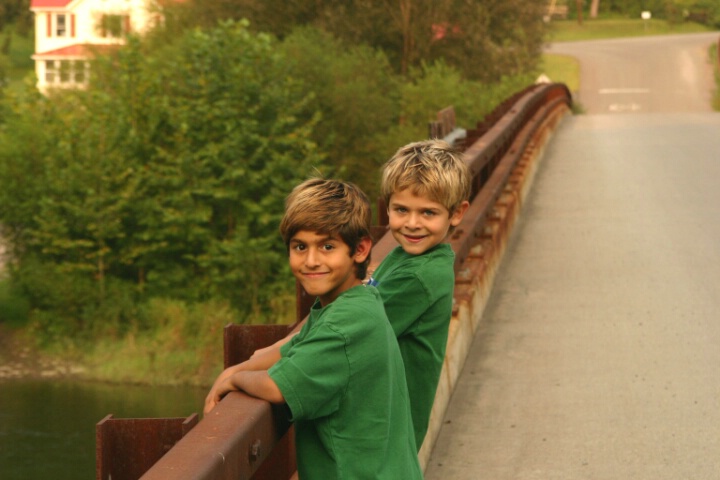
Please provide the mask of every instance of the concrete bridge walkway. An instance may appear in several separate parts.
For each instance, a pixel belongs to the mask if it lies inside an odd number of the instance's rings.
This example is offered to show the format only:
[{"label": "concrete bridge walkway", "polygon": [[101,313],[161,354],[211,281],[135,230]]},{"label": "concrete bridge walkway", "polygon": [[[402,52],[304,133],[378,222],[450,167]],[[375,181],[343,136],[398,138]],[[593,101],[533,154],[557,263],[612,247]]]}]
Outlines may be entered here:
[{"label": "concrete bridge walkway", "polygon": [[720,479],[720,113],[643,114],[620,115],[586,115],[565,117],[548,146],[497,276],[494,289],[446,413],[441,430],[426,469],[426,480],[525,480],[582,479],[605,480]]}]

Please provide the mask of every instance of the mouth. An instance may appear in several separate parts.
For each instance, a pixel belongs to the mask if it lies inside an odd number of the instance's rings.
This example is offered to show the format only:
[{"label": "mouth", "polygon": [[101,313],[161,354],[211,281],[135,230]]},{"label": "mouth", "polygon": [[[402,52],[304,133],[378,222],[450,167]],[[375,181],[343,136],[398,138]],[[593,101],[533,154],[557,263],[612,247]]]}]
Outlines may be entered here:
[{"label": "mouth", "polygon": [[306,278],[311,279],[321,278],[329,273],[330,272],[301,272],[301,275]]},{"label": "mouth", "polygon": [[419,236],[413,235],[403,234],[403,237],[410,243],[418,243],[422,241],[425,237],[426,236]]}]

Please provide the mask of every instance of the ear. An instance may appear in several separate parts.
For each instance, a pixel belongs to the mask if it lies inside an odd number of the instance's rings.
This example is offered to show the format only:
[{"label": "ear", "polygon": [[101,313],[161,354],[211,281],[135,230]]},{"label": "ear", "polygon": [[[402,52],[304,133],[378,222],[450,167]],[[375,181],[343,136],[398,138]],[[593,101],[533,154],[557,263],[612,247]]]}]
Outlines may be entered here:
[{"label": "ear", "polygon": [[463,201],[454,211],[450,218],[450,224],[454,227],[458,226],[461,222],[470,204],[468,201]]},{"label": "ear", "polygon": [[371,251],[372,245],[372,240],[368,237],[363,237],[357,245],[355,253],[353,256],[354,263],[364,263]]}]

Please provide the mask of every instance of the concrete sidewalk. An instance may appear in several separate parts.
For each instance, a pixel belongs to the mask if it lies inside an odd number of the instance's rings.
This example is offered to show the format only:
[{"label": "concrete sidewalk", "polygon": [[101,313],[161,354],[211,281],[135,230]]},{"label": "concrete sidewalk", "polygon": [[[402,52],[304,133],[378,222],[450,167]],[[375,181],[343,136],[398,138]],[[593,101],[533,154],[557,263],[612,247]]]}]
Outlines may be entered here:
[{"label": "concrete sidewalk", "polygon": [[426,469],[426,480],[627,479],[720,479],[720,235],[720,114],[620,115],[575,116],[564,119],[547,148],[498,273],[491,295]]}]

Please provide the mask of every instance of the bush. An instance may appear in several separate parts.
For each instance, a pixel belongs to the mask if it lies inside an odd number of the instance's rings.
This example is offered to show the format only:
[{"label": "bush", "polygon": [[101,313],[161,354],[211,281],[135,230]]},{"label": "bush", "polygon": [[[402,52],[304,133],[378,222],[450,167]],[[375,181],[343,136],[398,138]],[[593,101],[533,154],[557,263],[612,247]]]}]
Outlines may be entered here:
[{"label": "bush", "polygon": [[395,75],[385,55],[364,45],[348,45],[317,29],[306,27],[295,29],[282,43],[281,48],[288,61],[288,74],[302,81],[312,98],[313,110],[322,112],[312,137],[327,159],[323,175],[346,178],[356,183],[372,198],[376,197],[378,189],[379,168],[394,150],[388,150],[377,144],[377,139],[398,123],[400,112],[398,107],[400,80]]},{"label": "bush", "polygon": [[211,299],[228,301],[240,315],[239,322],[272,315],[268,306],[275,295],[293,291],[287,273],[285,248],[277,233],[285,195],[315,168],[322,169],[323,161],[311,137],[317,116],[302,85],[287,73],[287,62],[269,36],[249,34],[244,24],[226,23],[209,32],[192,31],[161,49],[152,50],[135,38],[114,57],[102,58],[93,65],[93,82],[86,91],[56,92],[47,97],[29,94],[11,97],[0,139],[0,184],[8,186],[0,191],[0,222],[21,267],[14,280],[29,297],[33,315],[50,337],[91,335],[101,330],[120,335],[140,319],[135,307],[158,297],[203,303]]},{"label": "bush", "polygon": [[439,61],[414,70],[406,80],[394,74],[383,53],[362,45],[349,46],[316,29],[298,28],[281,42],[267,35],[251,33],[245,23],[226,22],[212,29],[188,31],[162,42],[131,37],[123,49],[94,61],[88,90],[59,91],[43,97],[30,85],[7,96],[0,104],[0,223],[18,266],[8,280],[20,297],[27,298],[29,319],[46,343],[76,343],[75,353],[103,337],[103,349],[127,356],[137,349],[137,370],[157,364],[161,357],[180,366],[194,362],[187,353],[215,343],[209,339],[193,341],[216,314],[225,322],[290,323],[294,312],[294,282],[287,266],[287,253],[277,231],[286,193],[309,175],[339,176],[359,184],[373,198],[377,193],[381,165],[402,145],[428,137],[428,124],[439,110],[453,104],[460,126],[473,126],[502,101],[531,80],[519,75],[490,85],[465,80],[458,70]]},{"label": "bush", "polygon": [[12,326],[22,326],[27,323],[29,312],[29,301],[6,279],[0,279],[0,322]]}]

